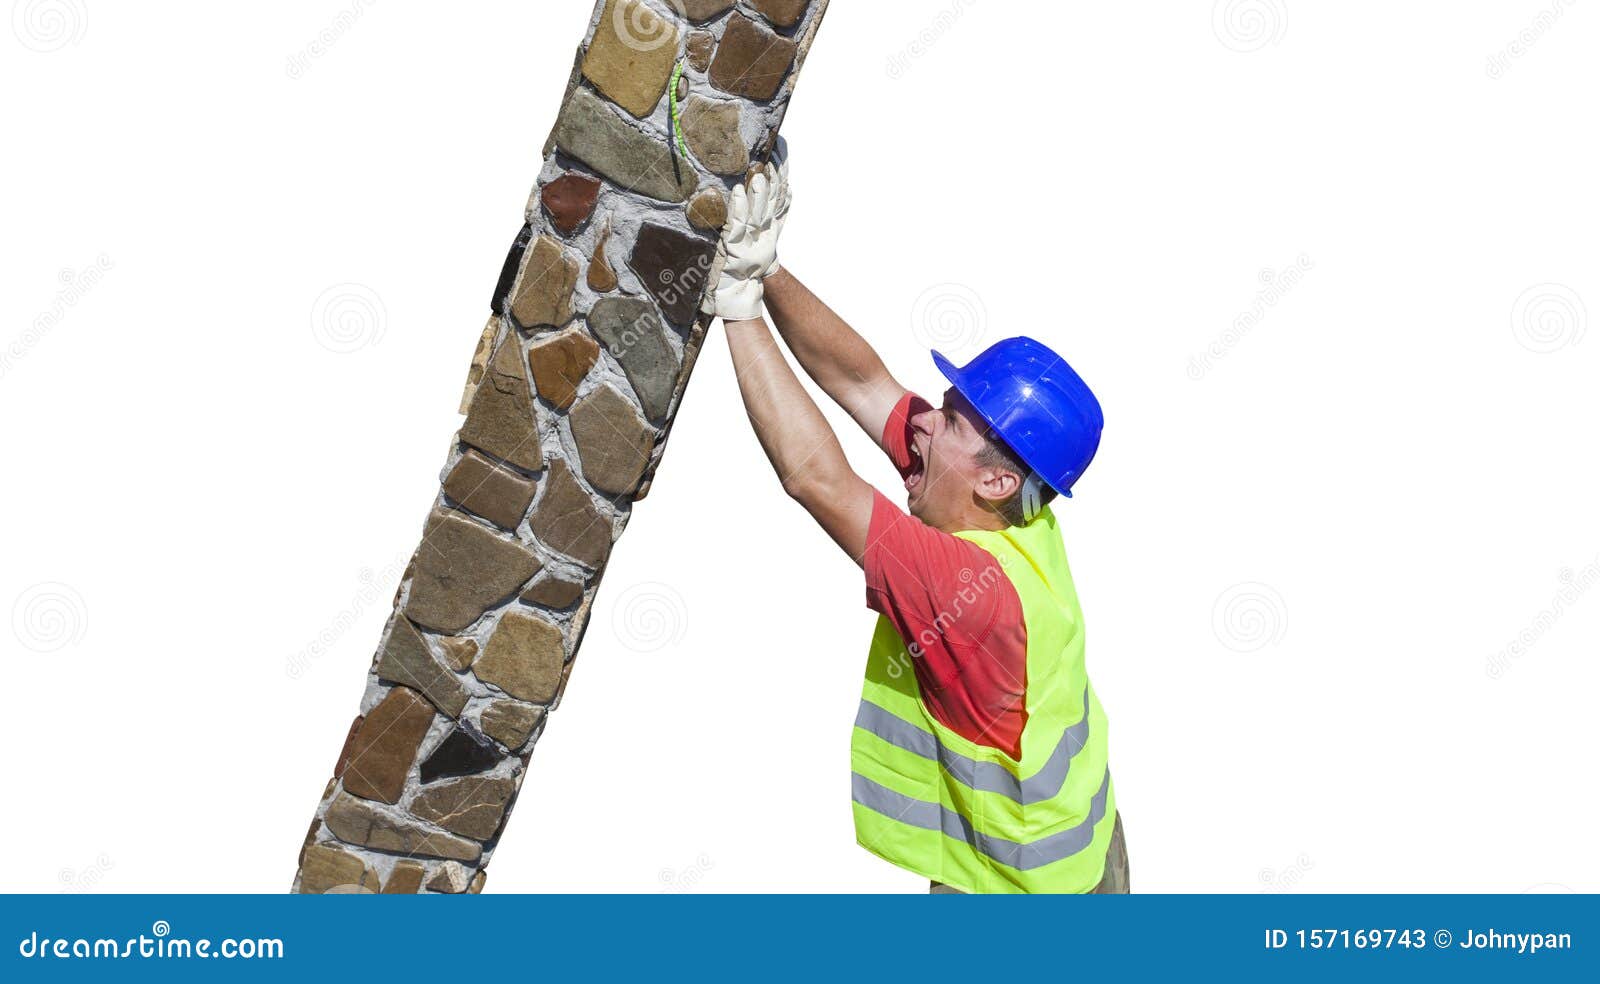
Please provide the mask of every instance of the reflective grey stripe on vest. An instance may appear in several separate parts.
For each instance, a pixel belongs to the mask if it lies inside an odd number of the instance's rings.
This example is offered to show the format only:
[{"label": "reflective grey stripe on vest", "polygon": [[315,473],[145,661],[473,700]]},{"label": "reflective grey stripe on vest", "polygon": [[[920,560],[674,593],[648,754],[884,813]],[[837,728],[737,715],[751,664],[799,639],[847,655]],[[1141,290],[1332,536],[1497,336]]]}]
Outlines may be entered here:
[{"label": "reflective grey stripe on vest", "polygon": [[1083,716],[1079,723],[1066,729],[1044,766],[1030,778],[1020,780],[1001,764],[976,760],[945,747],[934,734],[900,718],[870,701],[862,700],[855,725],[892,745],[924,758],[937,761],[957,781],[977,791],[1003,795],[1024,806],[1055,799],[1063,787],[1069,772],[1072,758],[1085,747],[1088,737],[1089,690],[1085,687],[1083,701]]},{"label": "reflective grey stripe on vest", "polygon": [[1077,825],[1025,844],[978,832],[965,817],[941,804],[924,801],[895,792],[857,773],[852,775],[852,794],[855,802],[892,820],[923,829],[940,831],[948,837],[966,843],[976,852],[995,861],[1023,871],[1035,869],[1066,859],[1088,848],[1094,839],[1094,828],[1106,815],[1110,778],[1108,769],[1101,786],[1091,802],[1089,815]]}]

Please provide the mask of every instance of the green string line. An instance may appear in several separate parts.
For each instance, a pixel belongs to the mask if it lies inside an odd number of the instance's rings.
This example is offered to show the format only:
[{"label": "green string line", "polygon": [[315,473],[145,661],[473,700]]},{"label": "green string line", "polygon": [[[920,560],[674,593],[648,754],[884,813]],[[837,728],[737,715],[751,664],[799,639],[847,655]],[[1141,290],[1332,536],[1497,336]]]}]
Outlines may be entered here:
[{"label": "green string line", "polygon": [[690,159],[683,135],[678,94],[680,81],[684,73],[684,67],[681,61],[675,68],[669,85],[670,97],[670,111],[675,144],[685,160]]}]

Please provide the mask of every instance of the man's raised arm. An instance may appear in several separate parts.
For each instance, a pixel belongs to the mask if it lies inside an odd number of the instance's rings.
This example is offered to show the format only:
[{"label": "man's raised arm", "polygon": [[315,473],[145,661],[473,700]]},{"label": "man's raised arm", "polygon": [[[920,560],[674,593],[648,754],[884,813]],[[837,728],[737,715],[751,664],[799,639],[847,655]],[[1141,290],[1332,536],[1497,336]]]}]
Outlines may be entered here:
[{"label": "man's raised arm", "polygon": [[761,314],[763,283],[777,272],[776,241],[788,208],[787,185],[778,179],[778,169],[769,165],[731,195],[728,224],[718,250],[714,288],[707,296],[707,310],[723,320],[742,397],[755,432],[784,487],[858,564],[862,562],[874,501],[873,489],[851,469],[835,434],[788,365]]},{"label": "man's raised arm", "polygon": [[765,304],[777,330],[806,373],[876,441],[881,441],[890,414],[907,390],[893,378],[872,346],[785,268],[780,267],[764,281]]}]

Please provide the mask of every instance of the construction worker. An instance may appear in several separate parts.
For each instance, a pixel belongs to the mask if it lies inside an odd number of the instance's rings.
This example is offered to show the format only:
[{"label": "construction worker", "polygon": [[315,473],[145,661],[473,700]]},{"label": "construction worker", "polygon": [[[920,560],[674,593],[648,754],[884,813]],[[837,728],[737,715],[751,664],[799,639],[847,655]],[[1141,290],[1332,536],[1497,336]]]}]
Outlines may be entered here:
[{"label": "construction worker", "polygon": [[[931,880],[934,893],[999,892],[1126,893],[1129,889],[1126,849],[1107,762],[1107,721],[1085,670],[1083,619],[1050,500],[1070,492],[1097,451],[1103,420],[1094,394],[1065,362],[1039,342],[1019,337],[998,343],[962,369],[935,352],[934,361],[952,385],[937,409],[896,382],[869,344],[777,262],[777,244],[790,205],[786,162],[768,166],[734,190],[704,309],[723,320],[748,416],[784,488],[865,571],[868,605],[881,616],[870,647],[863,696],[852,739],[852,792],[857,841],[870,852]],[[792,354],[815,383],[879,443],[904,478],[909,515],[854,472],[833,432],[786,362],[762,316],[763,304]]]}]

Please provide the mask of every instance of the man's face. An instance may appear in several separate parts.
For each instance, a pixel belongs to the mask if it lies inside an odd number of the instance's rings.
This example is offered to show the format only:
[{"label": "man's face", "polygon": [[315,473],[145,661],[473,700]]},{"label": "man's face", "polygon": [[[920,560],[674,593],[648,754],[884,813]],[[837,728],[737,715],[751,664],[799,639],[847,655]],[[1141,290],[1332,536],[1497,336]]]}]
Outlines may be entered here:
[{"label": "man's face", "polygon": [[944,395],[944,406],[910,417],[913,472],[905,481],[908,494],[908,511],[926,524],[939,528],[958,524],[968,514],[983,475],[988,469],[977,461],[977,456],[986,446],[987,425],[966,400],[952,387]]}]

